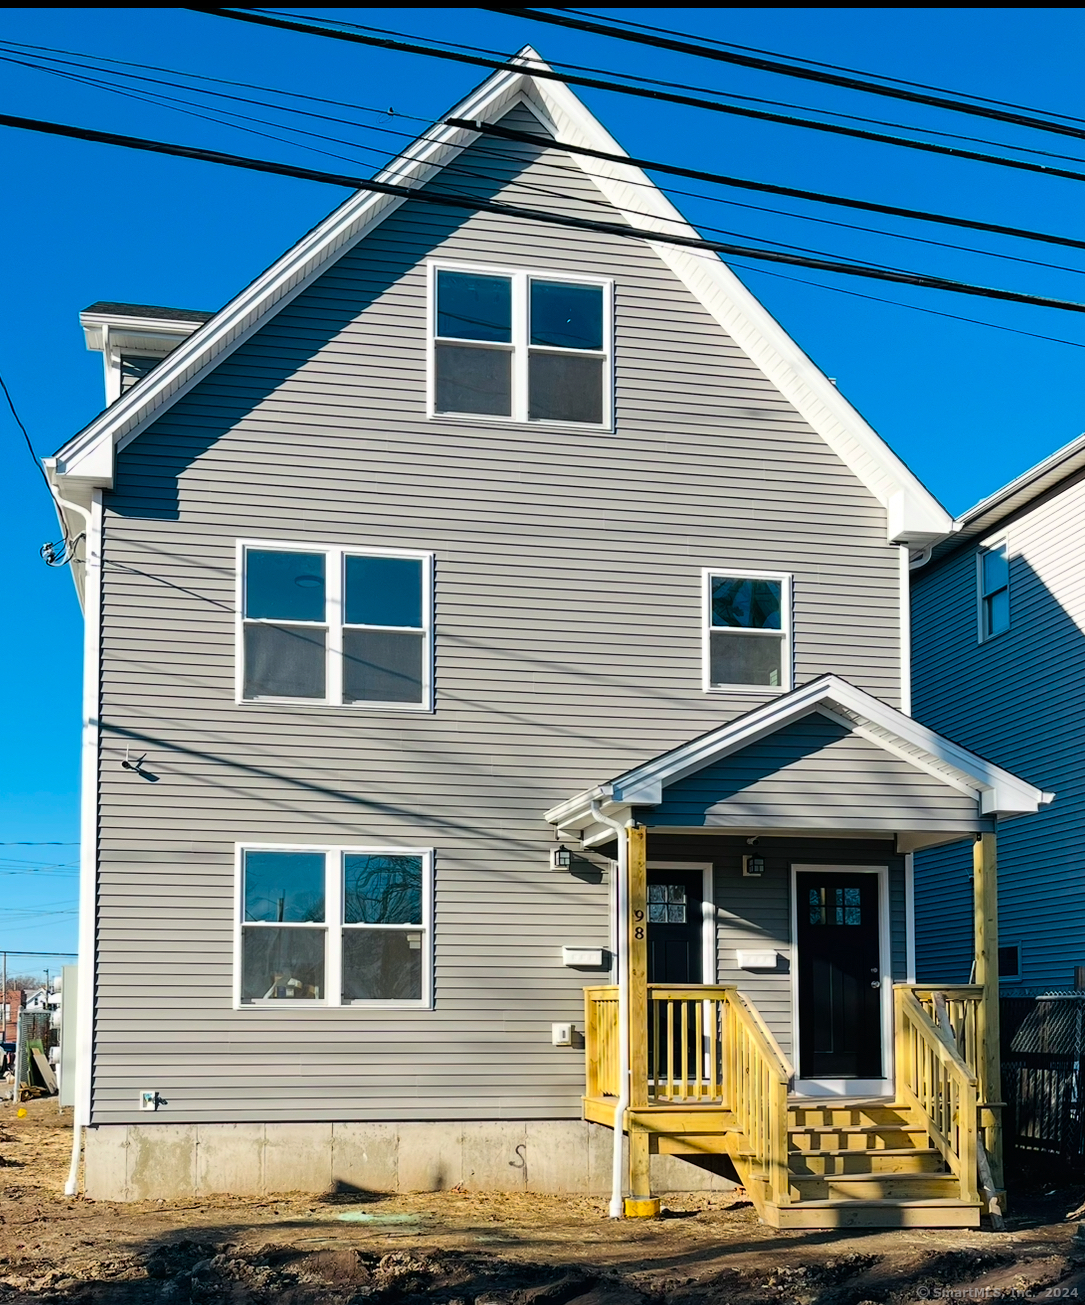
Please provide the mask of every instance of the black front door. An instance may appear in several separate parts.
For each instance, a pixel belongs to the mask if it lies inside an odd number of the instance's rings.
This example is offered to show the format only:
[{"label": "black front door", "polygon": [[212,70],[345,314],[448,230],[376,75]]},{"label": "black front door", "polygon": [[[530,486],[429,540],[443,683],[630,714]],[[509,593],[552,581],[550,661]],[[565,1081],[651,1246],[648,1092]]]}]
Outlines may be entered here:
[{"label": "black front door", "polygon": [[797,915],[800,1077],[807,1079],[852,1077],[877,1078],[882,1077],[881,968],[879,937],[879,875],[868,873],[827,872],[797,872]]},{"label": "black front door", "polygon": [[649,868],[647,875],[648,897],[648,983],[653,984],[699,984],[703,982],[702,941],[702,909],[703,883],[701,870],[658,870]]},{"label": "black front door", "polygon": [[[703,982],[702,953],[702,919],[703,881],[701,871],[649,869],[647,874],[648,914],[648,983],[672,985],[699,984]],[[650,1001],[648,1035],[649,1073],[655,1082],[672,1074],[679,1079],[688,1074],[699,1079],[701,1072],[701,1049],[698,1045],[695,1026],[688,1023],[684,1037],[680,1023],[676,1023],[668,1038],[665,1006]]]}]

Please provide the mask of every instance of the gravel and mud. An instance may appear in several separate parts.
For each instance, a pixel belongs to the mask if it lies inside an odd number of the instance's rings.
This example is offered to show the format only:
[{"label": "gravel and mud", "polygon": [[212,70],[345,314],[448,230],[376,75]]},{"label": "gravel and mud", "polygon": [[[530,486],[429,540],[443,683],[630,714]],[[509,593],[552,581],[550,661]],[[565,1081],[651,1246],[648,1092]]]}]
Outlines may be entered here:
[{"label": "gravel and mud", "polygon": [[603,1200],[452,1191],[372,1199],[350,1192],[262,1199],[232,1198],[117,1204],[62,1197],[70,1150],[70,1118],[51,1101],[38,1101],[19,1119],[11,1107],[0,1107],[0,1305],[408,1305],[830,1305],[908,1305],[929,1300],[1085,1300],[1085,1244],[1073,1240],[1079,1224],[1066,1216],[1083,1202],[1085,1185],[1015,1195],[1006,1233],[952,1230],[775,1232],[761,1224],[742,1192],[667,1197],[664,1218],[641,1222],[609,1221]]}]

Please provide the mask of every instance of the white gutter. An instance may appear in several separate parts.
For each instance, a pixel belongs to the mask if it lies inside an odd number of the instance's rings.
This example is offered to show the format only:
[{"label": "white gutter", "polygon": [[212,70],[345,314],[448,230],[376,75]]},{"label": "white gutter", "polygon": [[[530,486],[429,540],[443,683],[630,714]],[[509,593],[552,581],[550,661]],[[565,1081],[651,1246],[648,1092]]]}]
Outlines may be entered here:
[{"label": "white gutter", "polygon": [[628,830],[634,822],[630,814],[623,823],[604,815],[597,801],[591,801],[591,814],[598,822],[614,830],[618,840],[617,922],[616,940],[617,946],[618,990],[619,1092],[614,1114],[611,1199],[608,1213],[611,1218],[622,1218],[624,1213],[624,1197],[623,1140],[625,1129],[625,1117],[630,1104],[631,1056],[630,1051],[629,936],[628,929],[629,901]]}]

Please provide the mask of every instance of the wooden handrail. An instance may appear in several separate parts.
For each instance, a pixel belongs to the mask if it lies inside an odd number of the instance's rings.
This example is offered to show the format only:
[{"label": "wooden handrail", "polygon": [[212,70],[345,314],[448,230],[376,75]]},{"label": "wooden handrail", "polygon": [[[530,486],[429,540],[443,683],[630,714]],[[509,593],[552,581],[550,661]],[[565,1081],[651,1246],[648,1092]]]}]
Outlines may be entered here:
[{"label": "wooden handrail", "polygon": [[[789,1204],[788,1143],[788,1090],[794,1072],[759,1012],[733,985],[665,985],[648,985],[650,1055],[647,1082],[640,1086],[648,1107],[683,1105],[729,1111],[734,1117],[743,1170],[768,1184],[767,1197],[775,1205]],[[618,988],[608,984],[585,989],[586,1094],[589,1098],[618,1097]]]},{"label": "wooden handrail", "polygon": [[[959,1182],[962,1201],[978,1201],[978,1077],[961,1055],[955,1039],[939,1027],[924,1008],[915,990],[910,985],[896,985],[894,992],[896,1020],[896,1072],[899,1096],[919,1113],[930,1136]],[[925,991],[945,991],[931,988]]]}]

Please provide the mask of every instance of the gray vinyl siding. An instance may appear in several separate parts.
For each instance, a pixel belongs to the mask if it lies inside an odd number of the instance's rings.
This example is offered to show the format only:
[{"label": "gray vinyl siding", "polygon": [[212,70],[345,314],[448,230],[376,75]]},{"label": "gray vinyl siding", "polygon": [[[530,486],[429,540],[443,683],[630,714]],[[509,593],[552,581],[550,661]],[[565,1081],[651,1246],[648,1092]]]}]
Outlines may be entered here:
[{"label": "gray vinyl siding", "polygon": [[715,827],[759,827],[764,825],[841,831],[973,831],[988,826],[979,816],[976,798],[959,792],[821,714],[816,712],[664,789],[664,801],[641,816],[648,826]]},{"label": "gray vinyl siding", "polygon": [[[712,862],[716,918],[716,982],[735,985],[756,1005],[787,1057],[795,1059],[791,994],[793,955],[791,912],[791,865],[886,866],[889,872],[889,911],[892,979],[905,982],[907,975],[906,908],[904,858],[894,853],[891,840],[759,838],[756,852],[766,860],[763,878],[742,877],[742,857],[751,851],[744,839],[717,835],[708,837],[679,836],[653,832],[649,834],[649,860]],[[777,972],[755,971],[737,968],[738,949],[764,950],[773,948],[778,953]]]},{"label": "gray vinyl siding", "polygon": [[[99,899],[94,1122],[136,1122],[137,1091],[154,1087],[168,1102],[157,1121],[577,1118],[583,1084],[582,1054],[549,1045],[552,1020],[581,1020],[583,975],[560,965],[562,944],[608,945],[608,885],[547,869],[554,834],[541,817],[547,807],[757,705],[757,694],[704,695],[701,688],[701,566],[793,571],[797,682],[831,670],[894,704],[899,700],[898,553],[885,543],[885,511],[647,248],[615,237],[406,204],[282,311],[119,455],[116,489],[105,497]],[[235,842],[417,845],[436,848],[435,1009],[232,1009]],[[426,549],[436,553],[436,713],[234,702],[235,548],[238,538]],[[427,255],[615,278],[617,413],[615,433],[425,419]],[[519,171],[565,197],[530,192],[531,203],[599,214],[594,188],[566,161],[503,142],[471,149],[463,164],[506,180]],[[128,745],[147,756],[145,779],[119,766]],[[507,187],[502,197],[526,203],[525,191]]]},{"label": "gray vinyl siding", "polygon": [[[978,641],[976,545],[970,545],[913,575],[914,705],[916,717],[1057,796],[1055,802],[1034,815],[999,824],[1000,939],[1021,945],[1022,986],[1072,987],[1074,966],[1085,963],[1085,864],[1081,834],[1085,816],[1085,575],[1081,525],[1085,513],[1085,481],[1071,481],[1011,520],[992,537],[1007,539],[1010,573],[1011,629],[983,643]],[[966,843],[916,856],[917,965],[921,979],[966,979],[972,962],[971,847]]]}]

